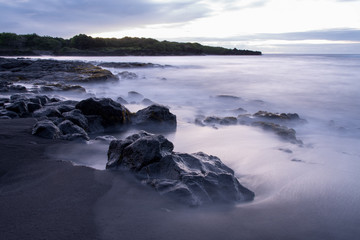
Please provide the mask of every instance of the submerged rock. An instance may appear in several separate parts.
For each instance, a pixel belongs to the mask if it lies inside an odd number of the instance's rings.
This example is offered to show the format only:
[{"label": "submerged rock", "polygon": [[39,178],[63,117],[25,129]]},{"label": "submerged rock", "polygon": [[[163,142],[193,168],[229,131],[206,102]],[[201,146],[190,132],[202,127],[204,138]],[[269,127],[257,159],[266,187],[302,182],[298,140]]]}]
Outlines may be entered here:
[{"label": "submerged rock", "polygon": [[303,143],[302,141],[297,139],[296,136],[296,132],[294,129],[286,127],[287,126],[282,126],[278,124],[266,122],[255,122],[251,125],[253,126],[257,126],[267,131],[271,131],[283,139],[290,142],[294,144],[298,144],[302,145]]},{"label": "submerged rock", "polygon": [[109,147],[107,168],[115,169],[119,168],[128,170],[134,173],[140,180],[156,189],[160,194],[168,196],[186,204],[193,206],[212,203],[233,203],[253,200],[254,193],[241,185],[230,168],[223,164],[219,158],[201,152],[192,154],[177,153],[173,152],[174,145],[161,135],[153,135],[143,131],[130,136],[123,140],[115,140],[111,142]]},{"label": "submerged rock", "polygon": [[122,71],[124,72],[121,72],[117,75],[120,76],[121,79],[126,79],[130,80],[137,79],[138,77],[138,75],[132,72],[126,71]]}]

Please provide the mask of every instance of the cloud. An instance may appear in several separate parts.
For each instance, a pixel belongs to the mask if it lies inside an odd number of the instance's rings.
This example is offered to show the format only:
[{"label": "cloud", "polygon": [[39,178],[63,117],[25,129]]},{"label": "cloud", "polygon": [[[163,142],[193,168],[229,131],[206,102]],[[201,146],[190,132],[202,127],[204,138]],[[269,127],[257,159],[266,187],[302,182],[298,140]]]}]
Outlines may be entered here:
[{"label": "cloud", "polygon": [[0,29],[6,32],[29,33],[35,32],[40,34],[64,36],[69,36],[79,33],[89,33],[99,31],[107,31],[149,24],[166,23],[172,23],[188,21],[206,16],[210,12],[206,4],[188,1],[174,2],[156,2],[148,0],[134,0],[130,1],[118,0],[79,0],[75,1],[71,0],[20,0],[6,1],[0,0]]}]

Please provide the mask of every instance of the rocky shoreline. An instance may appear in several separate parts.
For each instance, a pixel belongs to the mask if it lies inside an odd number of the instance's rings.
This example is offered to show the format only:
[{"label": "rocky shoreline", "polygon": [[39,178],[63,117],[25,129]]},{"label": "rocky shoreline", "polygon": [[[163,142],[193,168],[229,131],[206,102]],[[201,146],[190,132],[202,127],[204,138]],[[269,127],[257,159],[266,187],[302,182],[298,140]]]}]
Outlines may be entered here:
[{"label": "rocky shoreline", "polygon": [[[0,66],[1,92],[12,95],[0,99],[0,119],[27,118],[36,118],[37,122],[32,126],[32,134],[46,139],[85,142],[90,140],[89,134],[96,135],[95,139],[112,139],[112,137],[106,137],[102,136],[105,131],[124,131],[128,129],[133,129],[160,132],[176,131],[176,116],[165,106],[150,103],[151,105],[134,113],[130,112],[125,106],[120,103],[123,99],[119,98],[118,102],[108,98],[98,98],[92,97],[79,101],[61,99],[41,94],[45,89],[61,91],[82,91],[82,86],[76,85],[68,85],[68,83],[82,83],[92,81],[111,81],[119,79],[110,72],[88,63],[67,61],[16,59],[4,59],[0,58]],[[154,135],[141,131],[139,135],[130,136],[124,140],[112,140],[109,147],[107,168],[113,169],[117,166],[128,166],[129,160],[137,162],[143,167],[135,169],[131,167],[127,169],[138,177],[142,175],[140,180],[144,182],[144,172],[148,174],[147,183],[155,188],[161,195],[165,195],[191,206],[213,203],[231,203],[247,201],[254,199],[254,193],[242,186],[235,177],[233,171],[222,163],[217,157],[207,155],[203,153],[187,154],[172,153],[173,145],[161,135]],[[20,84],[25,83],[41,85],[40,91],[33,90],[29,91]],[[125,66],[144,67],[160,67],[156,65],[133,63]],[[116,64],[110,63],[112,67],[121,67],[126,65]],[[163,141],[168,146],[163,149]],[[175,178],[174,172],[179,172]]]}]

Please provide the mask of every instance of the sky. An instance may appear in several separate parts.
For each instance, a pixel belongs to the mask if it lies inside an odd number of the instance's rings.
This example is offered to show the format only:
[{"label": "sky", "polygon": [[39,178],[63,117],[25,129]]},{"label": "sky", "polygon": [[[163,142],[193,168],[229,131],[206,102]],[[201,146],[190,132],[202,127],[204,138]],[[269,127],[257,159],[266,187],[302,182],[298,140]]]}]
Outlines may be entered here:
[{"label": "sky", "polygon": [[232,48],[258,50],[264,53],[326,53],[330,54],[353,53],[360,54],[360,0],[202,0],[198,1],[186,0],[38,0],[0,0],[0,32],[11,32],[19,34],[35,33],[48,36],[68,38],[81,33],[96,37],[112,37],[121,38],[125,36],[136,37],[147,37],[163,40],[186,42],[198,42],[202,44]]}]

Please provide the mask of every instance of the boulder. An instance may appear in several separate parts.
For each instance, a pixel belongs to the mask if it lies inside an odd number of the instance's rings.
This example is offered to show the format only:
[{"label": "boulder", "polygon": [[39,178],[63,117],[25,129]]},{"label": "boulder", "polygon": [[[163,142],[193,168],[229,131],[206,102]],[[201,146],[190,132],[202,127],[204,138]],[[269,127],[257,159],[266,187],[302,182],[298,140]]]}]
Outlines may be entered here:
[{"label": "boulder", "polygon": [[88,99],[81,101],[76,105],[76,109],[80,109],[83,114],[88,115],[97,115],[101,117],[101,124],[105,127],[109,127],[117,125],[122,125],[130,123],[131,119],[130,118],[131,114],[129,110],[119,103],[114,101],[109,98],[88,98]]},{"label": "boulder", "polygon": [[152,105],[148,107],[143,109],[142,109],[137,112],[133,118],[133,121],[134,125],[144,127],[148,126],[149,128],[156,127],[166,130],[172,130],[176,129],[177,122],[176,120],[176,116],[170,112],[168,108],[164,106],[158,105]]},{"label": "boulder", "polygon": [[82,113],[79,109],[75,109],[68,112],[65,112],[62,114],[65,119],[69,120],[80,127],[85,130],[88,130],[88,121],[87,119]]},{"label": "boulder", "polygon": [[38,121],[34,126],[32,132],[33,135],[36,135],[44,138],[53,139],[57,139],[61,137],[61,133],[59,129],[52,121],[48,120],[40,120],[42,121]]},{"label": "boulder", "polygon": [[88,135],[83,128],[80,127],[76,125],[72,122],[68,120],[64,120],[66,121],[61,122],[58,126],[59,129],[64,136],[66,136],[65,139],[70,139],[75,136],[74,135],[75,133],[76,138],[80,137],[81,138],[88,141],[89,140],[89,136]]},{"label": "boulder", "polygon": [[56,107],[52,106],[47,106],[33,112],[33,117],[37,118],[46,117],[62,117],[62,114],[60,112]]},{"label": "boulder", "polygon": [[111,142],[109,147],[107,168],[115,169],[119,168],[128,170],[136,175],[142,182],[146,183],[156,189],[160,194],[168,196],[186,204],[193,206],[214,203],[233,203],[253,200],[254,193],[241,185],[230,168],[223,164],[219,158],[201,152],[192,154],[177,153],[173,152],[174,145],[161,135],[153,135],[143,131],[130,136],[123,140],[115,140]]},{"label": "boulder", "polygon": [[6,105],[6,110],[10,111],[15,112],[21,117],[26,117],[30,114],[29,113],[27,105],[27,102],[23,100],[18,100],[14,102],[7,106]]}]

